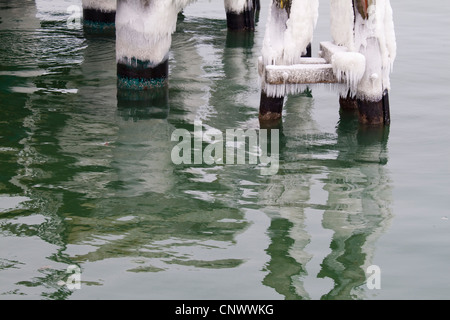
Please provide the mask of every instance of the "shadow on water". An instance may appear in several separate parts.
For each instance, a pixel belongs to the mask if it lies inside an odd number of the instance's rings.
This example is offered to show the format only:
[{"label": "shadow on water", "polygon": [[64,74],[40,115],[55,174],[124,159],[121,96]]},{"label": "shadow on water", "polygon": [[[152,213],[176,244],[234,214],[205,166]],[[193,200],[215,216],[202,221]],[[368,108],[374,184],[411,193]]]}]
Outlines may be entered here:
[{"label": "shadow on water", "polygon": [[[266,285],[272,287],[286,299],[363,299],[366,293],[366,268],[372,264],[376,241],[386,230],[391,219],[391,190],[388,171],[383,167],[387,162],[388,156],[387,145],[390,128],[379,128],[361,127],[356,116],[342,112],[336,131],[336,135],[322,133],[316,126],[311,114],[314,103],[310,97],[290,97],[286,104],[286,116],[280,128],[281,132],[280,155],[281,167],[279,175],[271,179],[261,196],[265,212],[273,218],[268,231],[272,241],[266,252],[272,257],[267,265],[268,273],[263,282]],[[312,189],[318,184],[328,195],[326,201],[314,201]],[[314,253],[318,244],[322,246],[322,252],[330,251],[321,261],[312,261],[318,258]],[[331,279],[334,284],[328,286],[320,283],[320,279]],[[328,248],[323,247],[324,243],[323,236],[333,233],[328,241]],[[322,288],[322,292],[319,296],[317,288]],[[311,283],[318,284],[315,290]]]}]

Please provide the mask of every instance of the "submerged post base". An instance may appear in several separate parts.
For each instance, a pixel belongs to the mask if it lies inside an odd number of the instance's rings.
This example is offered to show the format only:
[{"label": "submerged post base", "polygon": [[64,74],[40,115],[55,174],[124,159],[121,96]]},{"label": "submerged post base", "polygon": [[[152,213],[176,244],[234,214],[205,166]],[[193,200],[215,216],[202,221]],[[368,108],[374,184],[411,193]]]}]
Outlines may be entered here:
[{"label": "submerged post base", "polygon": [[347,112],[358,112],[358,103],[356,98],[350,96],[350,94],[349,93],[346,97],[340,96],[339,100],[340,108],[342,111]]},{"label": "submerged post base", "polygon": [[131,59],[130,63],[126,62],[117,62],[118,87],[119,89],[142,90],[146,90],[165,87],[168,81],[168,75],[169,71],[168,58],[157,66],[153,66],[149,61],[142,61],[135,59]]},{"label": "submerged post base", "polygon": [[361,124],[372,125],[390,125],[390,115],[389,98],[388,91],[385,91],[381,100],[374,102],[357,99],[357,103],[359,114],[359,121]]}]

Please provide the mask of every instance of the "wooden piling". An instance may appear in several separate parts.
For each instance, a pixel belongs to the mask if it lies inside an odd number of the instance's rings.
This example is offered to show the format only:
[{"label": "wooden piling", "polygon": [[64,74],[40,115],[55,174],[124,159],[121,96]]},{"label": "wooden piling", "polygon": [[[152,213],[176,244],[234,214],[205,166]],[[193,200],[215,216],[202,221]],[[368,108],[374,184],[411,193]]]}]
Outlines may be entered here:
[{"label": "wooden piling", "polygon": [[[368,125],[389,125],[391,121],[390,118],[390,113],[389,98],[388,91],[384,90],[381,94],[381,99],[377,101],[372,101],[365,99],[357,98],[355,99],[359,114],[359,120],[361,124]],[[360,15],[363,19],[368,20],[369,18],[368,6],[372,4],[373,0],[354,0],[353,4],[354,16]],[[380,50],[378,41],[372,42],[368,40],[367,46],[376,45],[379,51]],[[354,104],[353,100],[350,104]]]},{"label": "wooden piling", "polygon": [[259,119],[262,121],[270,121],[279,120],[281,117],[284,101],[284,97],[269,97],[263,89],[261,92]]},{"label": "wooden piling", "polygon": [[227,10],[226,13],[227,22],[227,26],[228,30],[233,31],[255,31],[255,20],[256,22],[255,15],[256,11],[259,11],[260,6],[259,4],[259,0],[247,0],[247,6],[243,10],[243,11],[239,13]]},{"label": "wooden piling", "polygon": [[84,0],[82,4],[83,8],[83,26],[86,31],[107,31],[114,30],[115,25],[116,13],[116,8],[115,4],[106,4],[99,1],[95,2],[87,2],[87,4]]},{"label": "wooden piling", "polygon": [[389,97],[388,93],[389,92],[385,91],[381,100],[377,101],[369,101],[365,100],[357,99],[357,102],[359,114],[359,120],[361,124],[370,125],[389,125],[390,123]]},{"label": "wooden piling", "polygon": [[120,61],[117,64],[118,88],[121,89],[144,90],[166,87],[169,71],[168,58],[156,66],[152,66],[149,61],[143,61],[132,59],[131,62],[127,63]]}]

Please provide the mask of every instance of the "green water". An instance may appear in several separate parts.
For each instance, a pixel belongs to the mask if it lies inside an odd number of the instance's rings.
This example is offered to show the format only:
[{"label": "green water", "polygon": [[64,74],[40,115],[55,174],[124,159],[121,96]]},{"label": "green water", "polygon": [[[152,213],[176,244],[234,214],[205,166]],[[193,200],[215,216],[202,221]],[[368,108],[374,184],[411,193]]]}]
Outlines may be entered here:
[{"label": "green water", "polygon": [[[268,6],[263,4],[254,36],[228,34],[222,2],[202,0],[186,9],[176,29],[170,54],[170,82],[168,98],[153,105],[117,100],[114,35],[86,33],[82,28],[67,29],[67,7],[82,1],[0,1],[0,299],[450,299],[449,146],[448,124],[450,118],[448,4],[400,0],[393,1],[399,52],[392,77],[391,106],[392,125],[382,130],[361,128],[353,115],[340,114],[337,94],[325,88],[314,88],[311,95],[290,96],[286,102],[280,134],[280,170],[276,175],[263,176],[256,165],[174,165],[170,156],[174,143],[169,140],[174,129],[194,129],[194,121],[202,121],[204,129],[259,129],[258,114],[260,88],[257,70]],[[319,41],[329,40],[328,3],[324,0],[313,46],[316,56]],[[366,284],[366,267],[377,264],[381,271],[381,289],[370,290]],[[64,284],[68,279],[67,267],[75,264],[81,269],[81,290],[71,290]]]}]

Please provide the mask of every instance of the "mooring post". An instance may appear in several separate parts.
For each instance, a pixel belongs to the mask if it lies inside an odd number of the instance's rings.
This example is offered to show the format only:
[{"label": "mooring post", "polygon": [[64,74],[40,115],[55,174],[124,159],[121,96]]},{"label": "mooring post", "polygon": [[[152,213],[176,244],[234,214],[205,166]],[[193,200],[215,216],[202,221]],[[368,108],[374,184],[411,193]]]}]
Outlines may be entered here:
[{"label": "mooring post", "polygon": [[255,14],[258,9],[259,11],[260,5],[259,0],[224,0],[227,20],[227,26],[229,30],[234,31],[255,31]]},{"label": "mooring post", "polygon": [[85,27],[96,30],[104,30],[113,29],[115,25],[116,7],[116,0],[82,0],[83,14],[83,22]]},{"label": "mooring post", "polygon": [[[396,53],[395,36],[392,15],[392,9],[389,0],[378,1],[370,0],[353,0],[352,7],[340,0],[332,0],[332,32],[335,44],[347,46],[349,50],[362,54],[365,59],[365,70],[352,95],[349,91],[346,97],[345,93],[341,94],[340,105],[342,109],[352,109],[357,108],[360,124],[377,125],[390,125],[389,96],[390,83],[389,76]],[[342,14],[353,10],[353,17],[349,14]],[[349,24],[347,28],[341,27]]]},{"label": "mooring post", "polygon": [[[303,57],[311,57],[311,42],[315,25],[317,21],[318,13],[318,0],[303,1],[293,0],[272,0],[269,13],[263,45],[262,66],[260,73],[262,76],[262,85],[259,116],[260,121],[275,121],[281,119],[285,95],[290,92],[298,92],[300,87],[284,83],[280,84],[271,84],[266,81],[265,68],[272,65],[292,65],[300,62]],[[296,20],[302,21],[302,23],[296,23]]]},{"label": "mooring post", "polygon": [[118,83],[118,89],[145,90],[166,87],[169,69],[168,64],[168,57],[172,39],[172,34],[176,28],[178,14],[191,0],[181,0],[177,1],[157,0],[152,1],[144,0],[117,0],[116,25],[116,52]]}]

